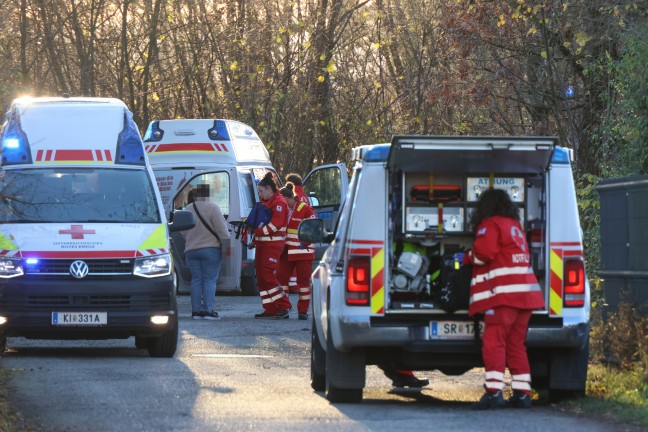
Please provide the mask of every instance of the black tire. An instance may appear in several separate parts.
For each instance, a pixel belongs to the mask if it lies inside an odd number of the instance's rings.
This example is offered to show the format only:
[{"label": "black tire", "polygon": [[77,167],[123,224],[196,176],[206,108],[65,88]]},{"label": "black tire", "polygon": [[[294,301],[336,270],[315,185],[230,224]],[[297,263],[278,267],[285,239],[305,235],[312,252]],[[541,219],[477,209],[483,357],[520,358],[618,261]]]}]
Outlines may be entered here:
[{"label": "black tire", "polygon": [[259,294],[256,278],[253,276],[241,276],[241,282],[240,280],[241,291],[244,296],[258,296]]},{"label": "black tire", "polygon": [[589,354],[589,338],[580,350],[571,351],[559,350],[554,350],[549,353],[548,360],[548,367],[546,375],[533,379],[533,386],[540,396],[541,401],[551,403],[556,403],[571,399],[585,396],[586,385]]},{"label": "black tire", "polygon": [[357,350],[347,353],[338,351],[333,345],[331,333],[331,326],[329,322],[327,333],[325,362],[326,366],[325,385],[325,395],[326,399],[333,403],[358,403],[362,400],[366,369],[364,352]]},{"label": "black tire", "polygon": [[2,357],[3,356],[5,351],[6,351],[7,341],[6,336],[4,335],[0,335],[0,357]]},{"label": "black tire", "polygon": [[321,344],[318,335],[315,323],[313,318],[312,328],[311,347],[311,387],[316,391],[326,391],[326,353]]},{"label": "black tire", "polygon": [[169,358],[173,357],[177,349],[178,335],[178,325],[177,320],[174,316],[175,322],[174,327],[170,330],[157,337],[149,338],[147,346],[150,357],[162,357]]}]

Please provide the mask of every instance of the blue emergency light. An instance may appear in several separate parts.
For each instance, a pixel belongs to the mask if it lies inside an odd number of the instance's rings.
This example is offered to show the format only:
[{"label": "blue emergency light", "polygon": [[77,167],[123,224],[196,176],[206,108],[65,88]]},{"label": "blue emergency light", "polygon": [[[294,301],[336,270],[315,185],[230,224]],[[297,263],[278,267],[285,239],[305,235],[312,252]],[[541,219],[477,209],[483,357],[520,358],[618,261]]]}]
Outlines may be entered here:
[{"label": "blue emergency light", "polygon": [[569,150],[563,147],[555,147],[553,151],[552,160],[551,162],[555,164],[570,164],[570,155]]},{"label": "blue emergency light", "polygon": [[131,111],[125,110],[124,117],[124,128],[118,135],[116,155],[115,164],[141,165],[145,165],[145,156],[143,143],[138,129],[133,119]]},{"label": "blue emergency light", "polygon": [[144,142],[156,142],[161,141],[164,135],[164,131],[159,126],[159,121],[154,121],[150,123],[144,136]]},{"label": "blue emergency light", "polygon": [[31,151],[27,137],[21,127],[19,113],[15,110],[7,116],[7,120],[2,135],[2,165],[28,164],[32,163]]},{"label": "blue emergency light", "polygon": [[210,139],[215,140],[230,140],[230,138],[225,121],[221,120],[214,120],[214,126],[208,130],[208,135]]}]

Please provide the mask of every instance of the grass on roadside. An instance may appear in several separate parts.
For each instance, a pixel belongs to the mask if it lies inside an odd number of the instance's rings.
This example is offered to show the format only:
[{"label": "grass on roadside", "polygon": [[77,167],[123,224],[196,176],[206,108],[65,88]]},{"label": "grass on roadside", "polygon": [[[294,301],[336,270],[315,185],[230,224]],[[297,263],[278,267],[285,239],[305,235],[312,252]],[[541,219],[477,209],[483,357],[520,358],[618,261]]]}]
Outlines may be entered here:
[{"label": "grass on roadside", "polygon": [[569,402],[569,406],[586,414],[603,415],[624,422],[632,423],[641,426],[648,426],[648,362],[636,364],[625,370],[621,370],[600,364],[590,365],[588,374],[587,391],[587,397]]},{"label": "grass on roadside", "polygon": [[0,367],[0,432],[12,432],[16,430],[16,418],[8,402],[8,395],[9,391],[7,386],[8,378],[8,372]]}]

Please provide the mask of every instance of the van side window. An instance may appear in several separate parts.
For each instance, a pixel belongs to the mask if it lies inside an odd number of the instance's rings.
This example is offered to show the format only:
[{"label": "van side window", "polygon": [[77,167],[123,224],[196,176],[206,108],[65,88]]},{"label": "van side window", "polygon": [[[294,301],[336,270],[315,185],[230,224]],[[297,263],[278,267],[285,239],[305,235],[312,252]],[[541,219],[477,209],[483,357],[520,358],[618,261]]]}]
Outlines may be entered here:
[{"label": "van side window", "polygon": [[176,197],[176,204],[178,204],[178,200],[183,200],[181,208],[185,208],[188,203],[187,200],[188,192],[192,189],[196,188],[200,184],[209,184],[210,200],[218,205],[226,218],[229,214],[230,200],[230,181],[228,172],[212,172],[199,175],[191,179],[178,194]]},{"label": "van side window", "polygon": [[317,199],[317,206],[338,205],[339,203],[341,186],[340,170],[336,168],[331,169],[324,169],[315,171],[309,176],[307,185],[305,188],[308,195]]},{"label": "van side window", "polygon": [[255,196],[254,191],[255,183],[250,173],[248,172],[239,172],[239,176],[241,185],[241,190],[243,213],[241,214],[248,214],[252,208],[255,202]]}]

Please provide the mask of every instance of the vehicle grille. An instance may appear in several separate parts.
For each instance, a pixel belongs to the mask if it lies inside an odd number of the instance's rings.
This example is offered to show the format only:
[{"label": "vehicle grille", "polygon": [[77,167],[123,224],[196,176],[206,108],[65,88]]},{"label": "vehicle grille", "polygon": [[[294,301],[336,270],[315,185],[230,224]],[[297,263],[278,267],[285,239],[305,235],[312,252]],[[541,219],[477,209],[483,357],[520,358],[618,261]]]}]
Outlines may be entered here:
[{"label": "vehicle grille", "polygon": [[171,308],[171,295],[167,293],[152,293],[150,294],[124,295],[34,295],[0,297],[0,307],[10,308],[14,310],[28,310],[32,311],[57,309],[66,311],[85,310],[89,309],[110,311],[119,310],[163,310]]},{"label": "vehicle grille", "polygon": [[[83,261],[89,266],[89,272],[88,276],[115,275],[119,275],[132,274],[134,262],[134,259],[88,259]],[[42,259],[36,264],[24,264],[24,270],[27,275],[70,275],[70,266],[75,259]]]}]

